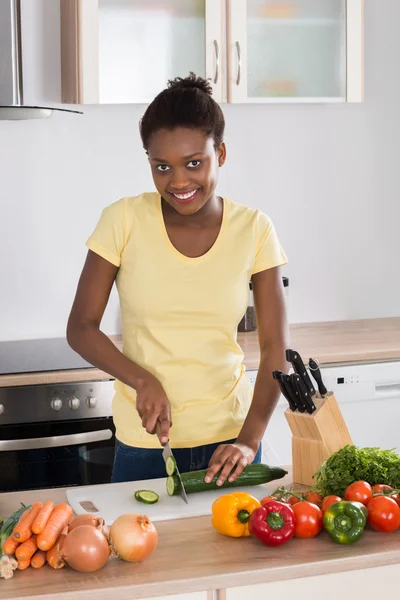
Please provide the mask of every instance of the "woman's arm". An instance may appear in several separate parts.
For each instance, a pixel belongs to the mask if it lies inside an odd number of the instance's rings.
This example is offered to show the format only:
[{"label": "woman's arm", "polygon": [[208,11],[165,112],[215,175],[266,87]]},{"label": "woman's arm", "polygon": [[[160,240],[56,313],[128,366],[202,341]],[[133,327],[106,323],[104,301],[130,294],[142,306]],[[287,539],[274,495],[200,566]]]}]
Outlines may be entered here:
[{"label": "woman's arm", "polygon": [[108,337],[100,329],[100,324],[109,299],[111,290],[118,272],[118,268],[89,249],[78,285],[76,294],[67,325],[67,339],[70,346],[86,360],[137,391],[137,398],[136,407],[142,420],[143,425],[149,433],[155,433],[157,421],[161,423],[161,443],[168,441],[171,418],[169,401],[159,381],[150,373],[122,354]]},{"label": "woman's arm", "polygon": [[279,384],[271,377],[274,370],[287,371],[288,367],[285,356],[285,351],[288,346],[288,328],[280,267],[276,267],[258,273],[252,276],[254,297],[257,319],[257,325],[260,349],[260,363],[251,406],[244,424],[235,444],[221,445],[216,451],[210,462],[210,467],[205,481],[212,480],[216,473],[222,469],[219,480],[222,484],[228,477],[232,469],[236,466],[235,471],[228,480],[233,481],[240,475],[246,465],[252,462],[280,396]]}]

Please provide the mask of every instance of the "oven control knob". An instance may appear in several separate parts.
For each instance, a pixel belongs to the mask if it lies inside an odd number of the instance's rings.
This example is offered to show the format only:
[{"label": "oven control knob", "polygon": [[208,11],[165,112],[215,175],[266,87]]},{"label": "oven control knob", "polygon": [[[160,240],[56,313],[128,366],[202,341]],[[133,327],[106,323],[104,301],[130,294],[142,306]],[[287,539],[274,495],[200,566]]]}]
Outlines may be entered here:
[{"label": "oven control knob", "polygon": [[69,404],[70,408],[74,410],[78,409],[80,405],[80,400],[76,397],[72,397],[71,399],[70,397]]},{"label": "oven control knob", "polygon": [[90,396],[86,399],[86,403],[89,409],[90,408],[95,408],[97,403],[97,399],[95,397],[91,396]]},{"label": "oven control knob", "polygon": [[0,404],[0,415],[1,415],[3,414],[5,409],[4,410],[4,405],[2,404]]},{"label": "oven control knob", "polygon": [[58,411],[62,408],[62,400],[58,398],[54,398],[51,402],[50,405],[53,410]]}]

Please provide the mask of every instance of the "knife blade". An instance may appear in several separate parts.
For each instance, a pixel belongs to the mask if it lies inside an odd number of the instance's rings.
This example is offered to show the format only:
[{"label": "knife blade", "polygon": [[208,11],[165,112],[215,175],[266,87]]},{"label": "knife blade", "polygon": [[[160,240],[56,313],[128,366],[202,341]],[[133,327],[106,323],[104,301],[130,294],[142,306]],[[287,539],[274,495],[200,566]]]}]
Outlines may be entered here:
[{"label": "knife blade", "polygon": [[288,349],[286,352],[286,360],[291,363],[294,370],[302,379],[311,397],[316,391],[302,359],[300,355],[296,350]]},{"label": "knife blade", "polygon": [[312,399],[312,397],[307,388],[303,380],[299,374],[295,373],[293,379],[294,384],[298,392],[306,407],[306,411],[311,414],[317,409]]},{"label": "knife blade", "polygon": [[311,358],[309,360],[309,365],[310,371],[312,375],[318,386],[319,393],[323,398],[327,393],[327,389],[324,384],[323,382],[321,373],[318,362],[315,359]]},{"label": "knife blade", "polygon": [[306,406],[297,389],[294,383],[294,378],[296,374],[294,373],[289,375],[285,374],[283,376],[283,380],[286,386],[288,392],[292,398],[296,406],[297,410],[301,413],[306,412]]},{"label": "knife blade", "polygon": [[288,402],[291,410],[294,411],[298,408],[290,395],[282,378],[283,374],[282,371],[274,371],[273,373],[273,377],[278,383],[282,394]]},{"label": "knife blade", "polygon": [[[172,451],[168,441],[165,445],[161,444],[163,447],[162,455],[165,463],[168,457],[172,457],[174,461],[176,466],[175,475],[178,479],[180,486],[180,495],[186,504],[188,504],[188,500],[186,492],[184,486],[177,464],[176,460],[173,455]],[[159,439],[161,439],[161,426],[158,421],[156,427],[156,432]]]}]

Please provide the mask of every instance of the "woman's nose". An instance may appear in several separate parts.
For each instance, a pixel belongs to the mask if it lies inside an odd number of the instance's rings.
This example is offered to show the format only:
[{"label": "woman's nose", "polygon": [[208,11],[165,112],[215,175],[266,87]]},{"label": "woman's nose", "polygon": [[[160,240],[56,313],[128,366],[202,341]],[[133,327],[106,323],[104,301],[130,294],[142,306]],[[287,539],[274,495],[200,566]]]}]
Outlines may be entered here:
[{"label": "woman's nose", "polygon": [[172,176],[170,180],[170,187],[174,189],[176,191],[186,190],[190,184],[187,173],[179,170],[174,170],[172,174]]}]

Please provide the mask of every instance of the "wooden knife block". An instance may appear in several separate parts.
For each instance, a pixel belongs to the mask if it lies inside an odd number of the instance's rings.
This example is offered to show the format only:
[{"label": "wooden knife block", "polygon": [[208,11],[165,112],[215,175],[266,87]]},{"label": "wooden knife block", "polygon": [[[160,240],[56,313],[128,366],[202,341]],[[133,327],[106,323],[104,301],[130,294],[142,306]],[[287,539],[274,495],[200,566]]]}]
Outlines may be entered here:
[{"label": "wooden knife block", "polygon": [[314,482],[313,476],[324,461],[335,452],[349,444],[353,445],[350,435],[337,401],[333,393],[329,392],[325,398],[312,397],[317,409],[313,414],[294,412],[288,408],[284,413],[292,433],[292,455],[293,483],[311,486]]}]

